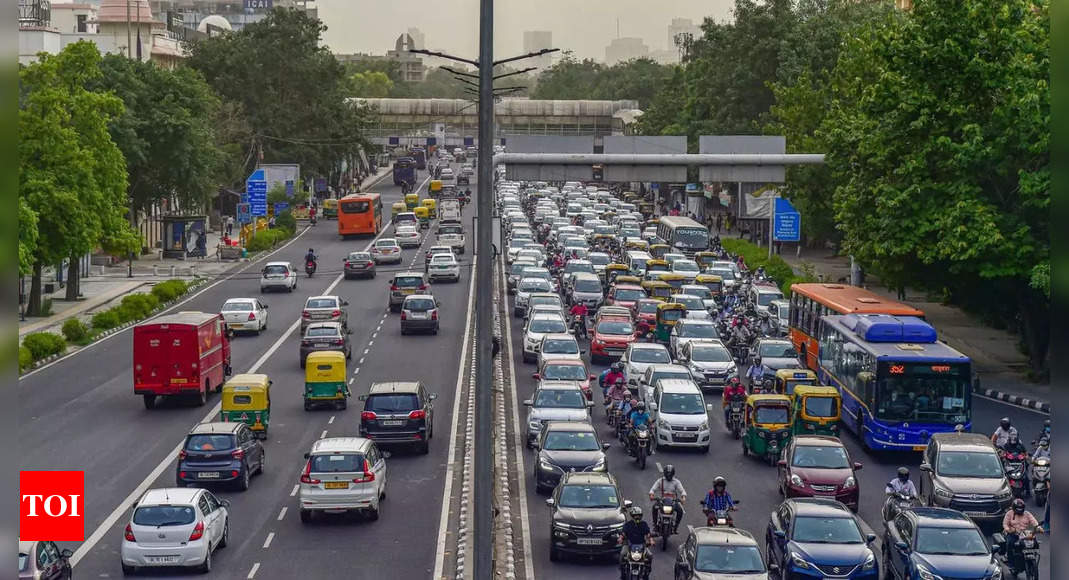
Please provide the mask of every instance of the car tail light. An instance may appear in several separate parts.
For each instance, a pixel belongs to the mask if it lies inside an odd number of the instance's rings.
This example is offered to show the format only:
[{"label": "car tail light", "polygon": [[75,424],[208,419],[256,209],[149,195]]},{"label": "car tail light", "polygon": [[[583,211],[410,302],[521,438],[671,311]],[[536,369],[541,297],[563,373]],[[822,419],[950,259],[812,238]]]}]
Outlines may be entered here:
[{"label": "car tail light", "polygon": [[126,541],[135,542],[136,539],[132,531],[131,525],[127,524],[124,531],[124,538]]},{"label": "car tail light", "polygon": [[396,284],[392,284],[390,289],[392,290],[390,291],[398,291],[399,289],[398,285]]},{"label": "car tail light", "polygon": [[179,459],[182,460],[186,459],[188,456],[188,454],[186,450],[180,450],[179,455]]},{"label": "car tail light", "polygon": [[358,477],[353,479],[353,483],[364,483],[373,482],[375,479],[375,474],[369,470],[369,464],[365,458],[363,465],[364,472],[362,477]]},{"label": "car tail light", "polygon": [[410,412],[409,417],[411,419],[425,419],[426,415],[425,411],[421,410],[415,410]]},{"label": "car tail light", "polygon": [[234,459],[238,459],[239,460],[244,459],[245,453],[242,449],[235,449],[231,454]]},{"label": "car tail light", "polygon": [[366,411],[361,412],[361,420],[364,421],[376,420],[377,416],[374,412]]},{"label": "car tail light", "polygon": [[350,263],[348,259],[345,259],[344,261],[344,265],[345,267],[349,267],[350,265]]},{"label": "car tail light", "polygon": [[248,316],[248,320],[251,321],[255,320],[255,314],[250,312],[250,313]]},{"label": "car tail light", "polygon": [[197,522],[190,536],[189,537],[189,541],[197,540],[202,538],[204,531],[204,526],[203,522]]},{"label": "car tail light", "polygon": [[368,261],[366,264],[367,267],[369,267],[373,266],[373,262],[372,261]]},{"label": "car tail light", "polygon": [[340,317],[341,315],[341,311],[339,310],[333,310],[331,316],[334,317]]},{"label": "car tail light", "polygon": [[438,313],[436,309],[431,311],[431,320],[438,320]]},{"label": "car tail light", "polygon": [[306,311],[302,311],[302,318],[309,318],[311,317],[311,313],[309,311],[305,310]]},{"label": "car tail light", "polygon": [[335,346],[336,345],[343,346],[344,344],[344,340],[342,339],[338,339],[334,341]]},{"label": "car tail light", "polygon": [[427,285],[426,284],[422,284],[419,286],[419,290],[425,290],[427,289]]},{"label": "car tail light", "polygon": [[283,276],[284,278],[288,278],[289,276],[290,275],[288,269],[284,274]]},{"label": "car tail light", "polygon": [[406,320],[407,318],[407,312],[406,310],[402,310],[401,313],[401,320]]},{"label": "car tail light", "polygon": [[321,480],[317,479],[310,478],[311,466],[311,459],[306,464],[305,470],[300,479],[300,483],[313,484],[319,484]]}]

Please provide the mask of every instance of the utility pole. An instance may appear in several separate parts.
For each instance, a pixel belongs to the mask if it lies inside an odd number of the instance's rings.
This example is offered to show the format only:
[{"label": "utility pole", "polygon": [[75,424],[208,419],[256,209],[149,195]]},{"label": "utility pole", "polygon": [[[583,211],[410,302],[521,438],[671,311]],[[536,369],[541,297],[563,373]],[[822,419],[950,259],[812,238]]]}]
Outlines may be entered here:
[{"label": "utility pole", "polygon": [[132,59],[132,46],[131,25],[131,21],[130,4],[131,0],[126,0],[126,18],[127,40],[127,53],[128,59]]}]

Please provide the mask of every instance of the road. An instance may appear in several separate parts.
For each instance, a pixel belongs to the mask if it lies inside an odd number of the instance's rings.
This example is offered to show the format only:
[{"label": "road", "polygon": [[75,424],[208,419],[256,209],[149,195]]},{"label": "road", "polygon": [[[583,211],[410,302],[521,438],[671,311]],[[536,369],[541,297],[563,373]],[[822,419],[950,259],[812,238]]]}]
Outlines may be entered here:
[{"label": "road", "polygon": [[[400,336],[398,315],[387,312],[389,273],[409,269],[423,270],[423,250],[404,250],[403,266],[381,266],[375,280],[341,280],[342,261],[348,252],[366,248],[372,238],[341,241],[333,221],[322,220],[268,259],[291,261],[299,267],[309,246],[320,256],[320,269],[312,279],[301,276],[297,292],[263,295],[269,308],[269,327],[261,336],[238,336],[232,341],[234,372],[266,372],[274,381],[266,473],[255,477],[248,492],[212,488],[232,503],[231,544],[213,557],[213,576],[225,578],[329,578],[343,567],[351,578],[381,578],[383,569],[400,578],[427,578],[434,570],[448,441],[457,384],[460,344],[470,312],[471,252],[462,256],[462,282],[435,284],[431,289],[441,303],[440,335]],[[166,404],[148,412],[132,391],[131,332],[126,331],[25,378],[19,384],[21,470],[84,470],[87,543],[75,555],[76,574],[81,577],[116,577],[121,574],[118,552],[130,505],[142,489],[174,486],[176,447],[195,423],[217,416],[219,396],[213,396],[205,407]],[[304,462],[303,455],[320,437],[356,435],[361,407],[356,397],[367,392],[372,381],[421,379],[437,395],[434,439],[428,456],[396,449],[388,461],[388,499],[383,502],[383,517],[375,523],[343,518],[321,518],[308,526],[299,522],[295,490]],[[333,293],[347,299],[354,359],[348,364],[354,403],[345,411],[303,411],[302,399],[304,375],[298,364],[299,318],[306,296]],[[177,309],[216,312],[228,297],[259,296],[259,262],[221,279]],[[370,190],[383,193],[384,225],[388,221],[391,204],[403,197],[388,177]],[[433,244],[433,235],[425,238],[424,247]],[[421,173],[421,194],[427,185]]]}]

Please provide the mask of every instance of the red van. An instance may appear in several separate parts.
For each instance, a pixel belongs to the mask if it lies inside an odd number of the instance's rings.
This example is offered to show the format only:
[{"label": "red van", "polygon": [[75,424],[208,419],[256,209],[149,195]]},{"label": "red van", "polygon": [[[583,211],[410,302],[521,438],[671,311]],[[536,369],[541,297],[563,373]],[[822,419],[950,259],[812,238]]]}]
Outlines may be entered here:
[{"label": "red van", "polygon": [[193,398],[200,405],[204,405],[211,390],[220,391],[225,380],[231,373],[229,341],[222,316],[217,313],[181,312],[160,317],[133,327],[133,373],[135,394],[143,396],[145,409],[154,409],[158,396],[184,396]]}]

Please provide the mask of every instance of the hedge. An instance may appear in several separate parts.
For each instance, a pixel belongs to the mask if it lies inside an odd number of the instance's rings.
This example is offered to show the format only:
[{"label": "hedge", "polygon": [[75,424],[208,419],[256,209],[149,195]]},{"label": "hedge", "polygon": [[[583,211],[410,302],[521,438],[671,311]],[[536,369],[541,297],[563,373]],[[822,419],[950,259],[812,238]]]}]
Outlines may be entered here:
[{"label": "hedge", "polygon": [[159,306],[160,302],[158,298],[154,295],[149,293],[140,293],[125,296],[117,308],[120,319],[124,322],[139,320],[147,317]]},{"label": "hedge", "polygon": [[27,334],[23,340],[23,346],[29,350],[33,361],[37,361],[52,355],[63,353],[66,349],[66,341],[62,336],[49,332],[39,332]]},{"label": "hedge", "polygon": [[149,316],[163,303],[170,302],[185,294],[190,286],[186,281],[178,279],[172,279],[155,284],[150,293],[131,294],[124,297],[118,305],[93,315],[91,319],[91,326],[98,331],[108,330],[119,326],[125,323],[140,320]]},{"label": "hedge", "polygon": [[172,279],[155,284],[151,290],[151,294],[161,303],[171,302],[188,291],[188,285],[184,280],[178,279]]},{"label": "hedge", "polygon": [[101,330],[108,330],[119,326],[122,322],[117,311],[113,308],[98,312],[91,317],[91,325],[94,329]]},{"label": "hedge", "polygon": [[63,323],[62,330],[63,335],[69,342],[77,342],[85,339],[89,333],[89,329],[82,321],[77,318],[70,318]]},{"label": "hedge", "polygon": [[18,352],[18,362],[20,371],[27,369],[34,363],[31,351],[26,346],[20,346]]},{"label": "hedge", "polygon": [[276,228],[259,231],[246,243],[246,250],[250,252],[255,252],[268,250],[274,248],[278,243],[287,239],[293,235],[294,231],[287,228],[277,227]]},{"label": "hedge", "polygon": [[789,264],[779,256],[774,254],[769,258],[768,249],[738,238],[723,238],[720,243],[727,251],[743,257],[747,268],[753,270],[763,266],[766,274],[778,282],[785,297],[790,297],[790,286],[795,283],[810,282],[816,281],[811,277],[796,274]]}]

